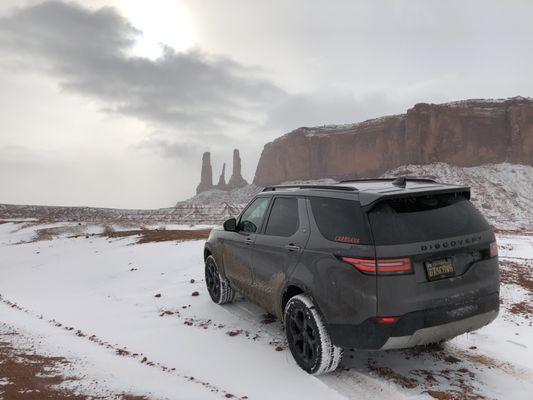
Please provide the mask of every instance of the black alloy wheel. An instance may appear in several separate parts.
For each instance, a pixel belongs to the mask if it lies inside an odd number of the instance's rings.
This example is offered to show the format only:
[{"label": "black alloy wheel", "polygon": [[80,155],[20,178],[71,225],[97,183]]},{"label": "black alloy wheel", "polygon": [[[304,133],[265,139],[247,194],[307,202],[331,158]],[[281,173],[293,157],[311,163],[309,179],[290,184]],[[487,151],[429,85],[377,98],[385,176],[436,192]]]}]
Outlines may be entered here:
[{"label": "black alloy wheel", "polygon": [[332,342],[321,315],[310,296],[304,294],[300,294],[290,298],[285,307],[284,318],[286,335],[289,348],[297,364],[305,371],[314,375],[320,375],[334,371],[341,362],[343,352],[341,348],[332,343]]},{"label": "black alloy wheel", "polygon": [[318,336],[317,327],[312,324],[310,317],[305,311],[307,311],[301,308],[296,310],[291,314],[288,326],[294,347],[299,357],[304,363],[310,367],[316,364],[318,356]]},{"label": "black alloy wheel", "polygon": [[210,295],[212,299],[215,303],[218,303],[220,299],[221,289],[219,273],[218,273],[216,265],[211,259],[208,259],[205,266],[205,276],[207,288]]}]

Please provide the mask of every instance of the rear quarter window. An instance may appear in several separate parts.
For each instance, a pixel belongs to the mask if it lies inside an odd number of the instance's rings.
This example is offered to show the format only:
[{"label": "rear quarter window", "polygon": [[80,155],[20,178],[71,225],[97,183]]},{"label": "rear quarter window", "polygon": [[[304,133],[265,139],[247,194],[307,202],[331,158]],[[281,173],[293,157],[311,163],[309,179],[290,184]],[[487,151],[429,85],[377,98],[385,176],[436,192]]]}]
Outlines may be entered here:
[{"label": "rear quarter window", "polygon": [[354,200],[350,200],[320,197],[309,197],[312,211],[315,221],[322,236],[331,241],[354,244],[369,244],[371,243],[367,220],[365,215],[361,208],[360,203]]}]

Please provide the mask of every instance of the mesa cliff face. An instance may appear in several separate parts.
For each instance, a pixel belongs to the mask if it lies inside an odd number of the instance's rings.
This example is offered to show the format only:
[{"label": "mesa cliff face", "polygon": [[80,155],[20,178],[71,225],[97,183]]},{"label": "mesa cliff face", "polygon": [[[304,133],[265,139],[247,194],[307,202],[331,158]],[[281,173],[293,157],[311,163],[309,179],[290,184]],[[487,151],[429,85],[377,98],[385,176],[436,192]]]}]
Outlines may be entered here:
[{"label": "mesa cliff face", "polygon": [[254,185],[265,186],[287,181],[327,178],[341,179],[378,176],[388,170],[407,164],[427,164],[438,162],[464,167],[493,163],[509,162],[517,164],[533,165],[533,100],[516,96],[506,100],[469,100],[438,105],[421,103],[416,105],[405,114],[381,118],[350,125],[299,128],[265,145],[255,174]]}]

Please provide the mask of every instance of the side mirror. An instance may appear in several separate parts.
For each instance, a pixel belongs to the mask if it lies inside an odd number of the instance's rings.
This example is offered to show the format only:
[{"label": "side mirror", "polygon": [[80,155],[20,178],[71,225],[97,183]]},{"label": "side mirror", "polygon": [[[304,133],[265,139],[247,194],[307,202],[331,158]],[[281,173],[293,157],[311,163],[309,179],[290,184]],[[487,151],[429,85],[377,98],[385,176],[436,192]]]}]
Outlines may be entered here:
[{"label": "side mirror", "polygon": [[230,218],[223,223],[223,227],[225,231],[233,231],[233,232],[237,230],[237,223],[235,218]]},{"label": "side mirror", "polygon": [[249,221],[243,221],[240,223],[239,230],[240,231],[242,231],[248,233],[254,233],[257,231],[257,227],[253,222]]}]

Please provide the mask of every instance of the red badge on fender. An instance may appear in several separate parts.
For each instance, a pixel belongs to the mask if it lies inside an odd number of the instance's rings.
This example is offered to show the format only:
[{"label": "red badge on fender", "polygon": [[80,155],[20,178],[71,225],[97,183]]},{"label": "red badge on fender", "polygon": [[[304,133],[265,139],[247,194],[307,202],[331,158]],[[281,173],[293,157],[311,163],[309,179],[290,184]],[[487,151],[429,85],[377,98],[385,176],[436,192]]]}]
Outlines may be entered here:
[{"label": "red badge on fender", "polygon": [[336,236],[335,239],[335,241],[340,242],[354,244],[359,244],[360,242],[360,238],[355,237],[343,236]]}]

